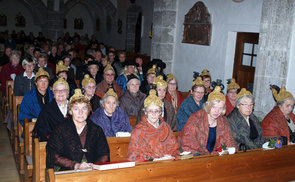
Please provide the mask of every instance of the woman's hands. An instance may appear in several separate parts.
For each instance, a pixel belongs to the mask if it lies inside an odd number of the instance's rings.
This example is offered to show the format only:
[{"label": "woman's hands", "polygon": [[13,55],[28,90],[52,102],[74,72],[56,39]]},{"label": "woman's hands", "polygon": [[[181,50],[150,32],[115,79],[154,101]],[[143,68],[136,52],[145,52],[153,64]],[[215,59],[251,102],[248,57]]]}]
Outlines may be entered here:
[{"label": "woman's hands", "polygon": [[91,163],[81,162],[83,163],[76,163],[74,167],[75,170],[78,170],[92,168],[93,166],[93,164]]}]

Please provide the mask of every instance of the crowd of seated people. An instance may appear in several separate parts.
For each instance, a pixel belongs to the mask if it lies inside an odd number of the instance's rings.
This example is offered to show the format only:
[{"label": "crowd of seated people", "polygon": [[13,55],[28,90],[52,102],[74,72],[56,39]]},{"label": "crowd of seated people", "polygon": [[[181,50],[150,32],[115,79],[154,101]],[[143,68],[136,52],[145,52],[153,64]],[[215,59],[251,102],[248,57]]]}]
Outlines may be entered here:
[{"label": "crowd of seated people", "polygon": [[[188,96],[184,96],[178,89],[178,80],[172,73],[165,75],[163,71],[166,66],[162,60],[156,59],[152,60],[147,64],[143,64],[142,56],[137,56],[132,60],[126,58],[126,54],[123,50],[117,54],[113,47],[109,47],[97,41],[94,36],[90,41],[77,34],[73,37],[67,34],[55,42],[47,39],[41,34],[35,39],[31,34],[24,40],[23,47],[19,49],[13,45],[7,45],[4,56],[0,60],[3,65],[0,75],[0,80],[3,94],[5,94],[5,81],[14,80],[14,95],[24,96],[19,109],[18,121],[22,124],[25,118],[31,119],[38,118],[32,135],[42,141],[48,141],[47,150],[47,166],[58,170],[91,168],[93,162],[104,162],[109,161],[109,148],[105,137],[114,137],[121,132],[127,132],[131,134],[129,147],[126,159],[133,161],[151,160],[167,156],[174,157],[184,151],[189,151],[197,155],[212,154],[216,153],[216,149],[223,143],[230,147],[238,149],[252,149],[261,148],[266,139],[281,139],[284,144],[295,143],[295,116],[292,111],[294,107],[294,96],[283,87],[272,86],[272,92],[277,104],[265,117],[262,122],[254,115],[253,110],[255,101],[251,93],[237,84],[235,79],[231,79],[227,86],[226,95],[222,93],[222,87],[211,85],[211,73],[205,68],[200,75],[195,76]],[[137,123],[133,128],[130,123],[129,117],[137,117]],[[77,51],[83,51],[84,58],[77,57]],[[178,139],[174,136],[173,132],[179,132]],[[81,42],[89,44],[83,47]]]}]

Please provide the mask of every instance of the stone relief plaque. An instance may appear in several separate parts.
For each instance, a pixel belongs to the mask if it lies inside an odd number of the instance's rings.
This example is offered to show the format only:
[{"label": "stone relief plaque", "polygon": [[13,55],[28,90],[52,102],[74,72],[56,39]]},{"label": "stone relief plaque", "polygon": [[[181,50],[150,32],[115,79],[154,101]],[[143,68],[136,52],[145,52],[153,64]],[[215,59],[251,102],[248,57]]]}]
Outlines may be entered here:
[{"label": "stone relief plaque", "polygon": [[199,1],[193,6],[185,16],[184,25],[183,38],[182,43],[186,43],[204,45],[209,46],[211,41],[211,33],[212,31],[211,18],[206,6],[203,2]]}]

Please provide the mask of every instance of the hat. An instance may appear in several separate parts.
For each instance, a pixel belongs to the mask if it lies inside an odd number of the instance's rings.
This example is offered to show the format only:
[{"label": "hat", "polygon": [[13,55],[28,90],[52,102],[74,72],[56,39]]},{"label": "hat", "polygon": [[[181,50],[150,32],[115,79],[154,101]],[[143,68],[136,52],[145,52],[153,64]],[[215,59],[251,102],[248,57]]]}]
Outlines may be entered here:
[{"label": "hat", "polygon": [[156,74],[156,65],[153,65],[152,68],[148,69],[147,74],[147,75],[152,74]]},{"label": "hat", "polygon": [[228,83],[227,91],[231,89],[239,89],[240,87],[236,82],[234,78],[232,80],[231,78],[229,85]]},{"label": "hat", "polygon": [[132,74],[128,75],[127,76],[127,84],[130,80],[135,79],[139,80],[139,79],[136,75]]},{"label": "hat", "polygon": [[193,86],[197,85],[204,86],[204,83],[201,77],[197,77],[192,83],[192,87]]},{"label": "hat", "polygon": [[118,98],[118,96],[117,95],[111,87],[109,90],[108,88],[108,91],[104,94],[103,98],[107,97],[108,96],[112,96],[116,98],[117,100]]},{"label": "hat", "polygon": [[273,88],[272,87],[272,92],[275,99],[278,103],[279,103],[289,98],[294,98],[292,94],[290,92],[286,91],[286,88],[284,87],[282,87],[279,92],[279,93]]},{"label": "hat", "polygon": [[162,75],[158,75],[160,76],[157,76],[155,80],[155,85],[156,83],[157,87],[165,87],[166,89],[167,85],[167,82],[164,80]]},{"label": "hat", "polygon": [[144,100],[144,108],[146,108],[150,106],[157,106],[162,107],[163,103],[160,98],[156,95],[156,91],[153,89],[152,88],[149,92],[149,96],[145,98],[147,99]]},{"label": "hat", "polygon": [[88,61],[88,65],[87,63],[88,66],[93,65],[97,65],[99,68],[99,62],[97,61]]},{"label": "hat", "polygon": [[108,65],[104,68],[104,72],[106,72],[108,70],[113,70],[111,71],[115,72],[114,68],[109,64],[106,64]]},{"label": "hat", "polygon": [[151,62],[152,65],[156,64],[156,67],[161,67],[163,69],[167,68],[166,67],[166,63],[165,63],[160,59],[153,59]]},{"label": "hat", "polygon": [[169,73],[167,77],[167,81],[166,79],[167,83],[172,80],[175,79],[176,81],[176,77],[171,73]]},{"label": "hat", "polygon": [[224,94],[221,93],[221,89],[220,86],[216,86],[214,90],[209,94],[207,102],[208,101],[217,101],[217,100],[225,102],[225,98]]},{"label": "hat", "polygon": [[69,58],[71,61],[71,55],[69,54],[65,54],[67,55],[62,56],[62,60],[66,59],[64,58]]},{"label": "hat", "polygon": [[39,68],[39,69],[35,76],[35,81],[39,78],[37,77],[43,76],[47,76],[49,79],[50,77],[47,71],[46,72],[43,68]]},{"label": "hat", "polygon": [[83,102],[90,103],[89,99],[85,96],[83,95],[81,89],[75,89],[75,93],[74,94],[70,99],[68,104],[71,105],[74,101],[82,99]]},{"label": "hat", "polygon": [[125,60],[124,64],[123,62],[124,66],[140,66],[133,60]]},{"label": "hat", "polygon": [[82,87],[83,87],[90,83],[94,83],[96,86],[96,81],[87,74],[86,75],[85,73],[84,78],[82,81]]},{"label": "hat", "polygon": [[207,76],[211,77],[211,76],[210,72],[206,69],[204,69],[201,74],[202,78],[203,76]]},{"label": "hat", "polygon": [[236,97],[236,101],[243,96],[247,95],[252,96],[252,94],[249,90],[248,92],[245,88],[242,88],[240,92],[238,93]]},{"label": "hat", "polygon": [[56,75],[57,75],[61,72],[67,72],[68,71],[68,67],[64,65],[64,63],[61,59],[56,66]]},{"label": "hat", "polygon": [[69,85],[67,81],[66,81],[62,78],[60,78],[56,81],[55,81],[52,88],[55,88],[55,86],[61,83],[66,85],[67,89],[69,89]]}]

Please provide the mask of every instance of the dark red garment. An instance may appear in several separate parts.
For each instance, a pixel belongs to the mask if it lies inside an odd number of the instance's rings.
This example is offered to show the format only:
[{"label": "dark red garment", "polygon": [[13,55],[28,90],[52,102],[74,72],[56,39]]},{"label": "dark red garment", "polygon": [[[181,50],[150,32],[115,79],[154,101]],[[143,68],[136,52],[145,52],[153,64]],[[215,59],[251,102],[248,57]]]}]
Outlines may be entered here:
[{"label": "dark red garment", "polygon": [[225,102],[226,106],[226,114],[224,115],[228,116],[234,109],[236,107],[232,105],[227,95],[226,96],[226,104]]},{"label": "dark red garment", "polygon": [[10,75],[14,73],[14,74],[19,75],[19,74],[23,74],[24,70],[22,66],[19,63],[16,67],[12,66],[12,64],[10,63],[8,63],[4,65],[1,70],[0,75],[0,82],[2,86],[2,94],[6,95],[5,94],[6,88],[6,81],[8,80],[12,80],[10,76]]},{"label": "dark red garment", "polygon": [[[105,80],[104,80],[100,82],[97,86],[95,94],[99,97],[102,98],[109,88],[109,86]],[[113,81],[113,85],[112,86],[118,97],[119,99],[123,94],[123,92],[121,88],[116,82],[117,81]]]},{"label": "dark red garment", "polygon": [[[181,104],[185,98],[184,98],[178,90],[176,90],[177,98],[177,108],[175,109],[177,113],[177,111],[178,109]],[[167,97],[165,97],[167,101],[171,103],[173,106],[172,102],[172,98],[169,92],[167,90],[166,96]]]}]

